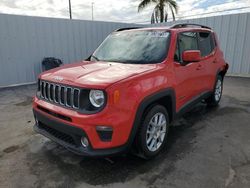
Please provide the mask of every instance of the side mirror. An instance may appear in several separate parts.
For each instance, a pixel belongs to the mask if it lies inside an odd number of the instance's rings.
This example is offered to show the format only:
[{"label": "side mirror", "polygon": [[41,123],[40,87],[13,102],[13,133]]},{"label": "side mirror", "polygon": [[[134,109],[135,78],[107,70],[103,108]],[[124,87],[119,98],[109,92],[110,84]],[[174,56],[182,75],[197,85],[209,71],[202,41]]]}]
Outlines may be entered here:
[{"label": "side mirror", "polygon": [[192,62],[196,62],[200,61],[201,57],[201,53],[200,50],[187,50],[183,52],[182,55],[182,61],[188,63]]}]

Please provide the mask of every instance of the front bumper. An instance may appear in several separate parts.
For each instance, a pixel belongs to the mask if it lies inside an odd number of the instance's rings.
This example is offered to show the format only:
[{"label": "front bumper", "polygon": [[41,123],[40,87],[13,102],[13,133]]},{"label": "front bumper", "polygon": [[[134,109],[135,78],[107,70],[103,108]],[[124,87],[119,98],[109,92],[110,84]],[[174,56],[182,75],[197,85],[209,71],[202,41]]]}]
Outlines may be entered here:
[{"label": "front bumper", "polygon": [[91,146],[91,142],[88,147],[84,148],[81,144],[80,140],[82,136],[86,136],[88,139],[88,135],[80,128],[69,125],[60,121],[50,118],[37,110],[33,109],[33,112],[36,120],[36,124],[34,125],[34,129],[36,132],[41,134],[50,139],[63,146],[67,149],[79,155],[94,157],[98,157],[109,156],[120,154],[125,152],[128,151],[128,147],[126,144],[122,146],[112,148],[104,149],[95,149]]}]

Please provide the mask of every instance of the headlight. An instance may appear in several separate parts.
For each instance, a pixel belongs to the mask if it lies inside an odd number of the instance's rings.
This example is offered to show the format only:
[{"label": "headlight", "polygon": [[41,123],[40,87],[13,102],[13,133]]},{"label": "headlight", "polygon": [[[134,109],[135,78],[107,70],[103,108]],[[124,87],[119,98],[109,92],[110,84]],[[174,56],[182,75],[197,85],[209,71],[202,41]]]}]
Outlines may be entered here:
[{"label": "headlight", "polygon": [[98,108],[102,106],[104,104],[105,100],[104,92],[100,90],[91,90],[89,94],[89,99],[90,101],[93,106]]}]

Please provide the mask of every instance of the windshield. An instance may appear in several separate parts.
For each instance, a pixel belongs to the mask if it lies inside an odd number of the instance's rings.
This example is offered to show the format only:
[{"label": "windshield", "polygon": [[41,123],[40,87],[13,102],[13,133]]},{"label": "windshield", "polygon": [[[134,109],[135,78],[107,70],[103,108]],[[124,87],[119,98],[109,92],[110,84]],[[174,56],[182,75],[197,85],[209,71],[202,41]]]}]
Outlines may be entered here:
[{"label": "windshield", "polygon": [[154,63],[159,63],[163,61],[166,57],[168,49],[168,45],[169,37],[170,33],[166,31],[154,31],[150,30],[150,31],[115,32],[108,36],[104,41],[98,48],[91,57],[91,61],[106,61],[126,63],[151,64]]}]

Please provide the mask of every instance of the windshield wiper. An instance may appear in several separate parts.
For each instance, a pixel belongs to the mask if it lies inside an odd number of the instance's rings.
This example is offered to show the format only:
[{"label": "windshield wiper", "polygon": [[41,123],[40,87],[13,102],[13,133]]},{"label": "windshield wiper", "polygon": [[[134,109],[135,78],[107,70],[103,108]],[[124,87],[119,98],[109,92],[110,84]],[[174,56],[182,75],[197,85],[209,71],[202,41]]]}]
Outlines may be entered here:
[{"label": "windshield wiper", "polygon": [[98,58],[94,55],[92,53],[91,58],[93,58],[97,61],[100,61],[99,58]]}]

